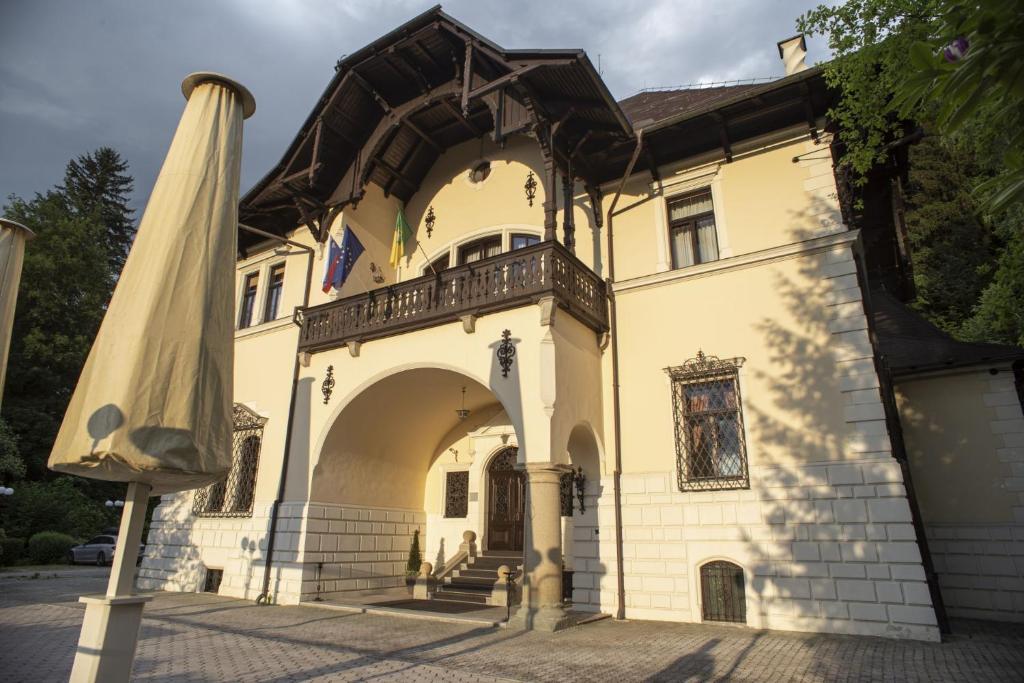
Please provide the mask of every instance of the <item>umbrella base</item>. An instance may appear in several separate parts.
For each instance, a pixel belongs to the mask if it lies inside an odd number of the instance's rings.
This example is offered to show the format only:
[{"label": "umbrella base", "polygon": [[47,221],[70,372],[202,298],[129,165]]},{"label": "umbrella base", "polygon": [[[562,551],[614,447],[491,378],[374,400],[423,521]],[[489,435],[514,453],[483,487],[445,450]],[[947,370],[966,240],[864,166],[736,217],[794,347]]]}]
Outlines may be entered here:
[{"label": "umbrella base", "polygon": [[97,595],[80,597],[80,601],[86,604],[85,615],[70,680],[75,683],[101,681],[129,681],[144,605],[152,596],[137,595],[114,597]]}]

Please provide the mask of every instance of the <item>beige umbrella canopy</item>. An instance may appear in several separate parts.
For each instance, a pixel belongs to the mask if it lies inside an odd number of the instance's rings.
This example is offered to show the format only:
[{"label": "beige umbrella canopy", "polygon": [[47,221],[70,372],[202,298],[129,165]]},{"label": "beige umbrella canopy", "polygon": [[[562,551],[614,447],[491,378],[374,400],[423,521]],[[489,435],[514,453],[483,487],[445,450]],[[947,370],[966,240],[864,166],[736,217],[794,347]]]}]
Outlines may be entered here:
[{"label": "beige umbrella canopy", "polygon": [[252,114],[255,104],[251,94],[242,86],[219,74],[191,74],[182,85],[187,104],[145,211],[133,245],[59,431],[48,464],[52,470],[98,479],[143,483],[152,487],[151,495],[200,487],[223,477],[231,466],[234,279],[243,119]]},{"label": "beige umbrella canopy", "polygon": [[24,256],[25,242],[34,238],[34,233],[22,224],[0,217],[0,399],[2,397],[10,345],[11,334]]}]

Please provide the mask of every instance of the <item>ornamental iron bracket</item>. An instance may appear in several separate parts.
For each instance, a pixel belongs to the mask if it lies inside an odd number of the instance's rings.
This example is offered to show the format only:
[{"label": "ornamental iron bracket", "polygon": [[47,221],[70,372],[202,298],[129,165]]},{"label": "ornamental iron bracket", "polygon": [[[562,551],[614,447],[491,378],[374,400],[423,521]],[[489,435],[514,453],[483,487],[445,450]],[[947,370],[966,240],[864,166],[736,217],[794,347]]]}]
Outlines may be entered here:
[{"label": "ornamental iron bracket", "polygon": [[335,386],[335,381],[333,373],[333,365],[328,365],[326,375],[321,388],[324,398],[323,403],[327,405]]},{"label": "ornamental iron bracket", "polygon": [[511,339],[511,334],[509,329],[505,329],[502,333],[502,339],[497,348],[496,353],[503,377],[507,378],[513,363],[513,359],[516,353],[515,346]]},{"label": "ornamental iron bracket", "polygon": [[537,183],[532,170],[529,170],[527,178],[524,187],[529,206],[532,208],[535,197],[536,197]]},{"label": "ornamental iron bracket", "polygon": [[432,206],[430,206],[427,213],[425,217],[425,228],[427,233],[427,237],[430,238],[434,229],[436,220],[436,216],[434,210]]}]

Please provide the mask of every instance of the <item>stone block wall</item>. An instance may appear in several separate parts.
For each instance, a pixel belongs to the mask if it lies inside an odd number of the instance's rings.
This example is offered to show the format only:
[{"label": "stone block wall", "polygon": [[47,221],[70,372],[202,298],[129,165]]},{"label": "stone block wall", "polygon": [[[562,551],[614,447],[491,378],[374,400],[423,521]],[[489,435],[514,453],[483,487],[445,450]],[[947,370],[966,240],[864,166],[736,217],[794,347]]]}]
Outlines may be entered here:
[{"label": "stone block wall", "polygon": [[1005,621],[1024,622],[1024,416],[1011,372],[1001,372],[988,378],[989,389],[983,396],[984,404],[994,410],[994,417],[989,426],[1002,445],[995,454],[1001,462],[1010,464],[1011,476],[999,483],[1004,489],[1016,492],[1019,502],[1012,510],[1013,522],[1004,524],[927,524],[928,541],[946,608],[950,616]]},{"label": "stone block wall", "polygon": [[702,622],[699,575],[701,565],[714,560],[728,560],[744,569],[748,625],[763,628],[816,631],[938,640],[938,632],[898,464],[889,458],[839,463],[818,463],[795,469],[751,467],[751,490],[708,492],[678,492],[673,473],[622,475],[626,616],[632,618]]},{"label": "stone block wall", "polygon": [[[280,505],[271,578],[270,593],[274,602],[292,605],[317,594],[317,564],[322,562],[320,594],[397,586],[402,584],[414,529],[419,529],[422,543],[426,517],[422,511],[414,511],[294,502]],[[137,584],[140,590],[203,591],[208,568],[223,570],[219,594],[254,600],[262,591],[271,505],[257,500],[252,518],[197,517],[191,514],[192,492],[164,496],[160,505],[155,509]]]}]

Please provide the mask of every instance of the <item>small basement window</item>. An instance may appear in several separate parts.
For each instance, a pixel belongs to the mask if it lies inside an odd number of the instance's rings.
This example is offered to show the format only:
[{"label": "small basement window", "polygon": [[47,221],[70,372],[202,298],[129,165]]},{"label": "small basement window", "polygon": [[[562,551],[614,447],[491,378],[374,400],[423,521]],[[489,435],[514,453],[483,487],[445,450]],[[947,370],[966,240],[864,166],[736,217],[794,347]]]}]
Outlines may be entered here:
[{"label": "small basement window", "polygon": [[746,623],[745,588],[743,570],[738,565],[725,561],[714,561],[703,565],[700,570],[702,613],[703,621],[720,621],[738,623]]},{"label": "small basement window", "polygon": [[223,569],[219,569],[207,568],[204,588],[203,592],[212,593],[218,593],[223,577]]}]

